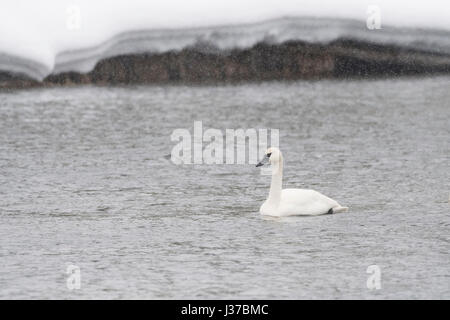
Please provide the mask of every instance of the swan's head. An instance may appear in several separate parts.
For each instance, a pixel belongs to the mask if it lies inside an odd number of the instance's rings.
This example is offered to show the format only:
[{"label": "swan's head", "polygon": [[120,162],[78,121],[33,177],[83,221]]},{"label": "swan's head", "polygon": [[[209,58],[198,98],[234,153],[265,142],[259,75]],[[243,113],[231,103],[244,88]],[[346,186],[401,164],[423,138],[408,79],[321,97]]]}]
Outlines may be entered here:
[{"label": "swan's head", "polygon": [[281,151],[277,148],[275,147],[271,147],[266,150],[264,158],[255,166],[258,167],[263,166],[266,164],[270,164],[273,166],[278,166],[279,163],[282,162],[282,155]]}]

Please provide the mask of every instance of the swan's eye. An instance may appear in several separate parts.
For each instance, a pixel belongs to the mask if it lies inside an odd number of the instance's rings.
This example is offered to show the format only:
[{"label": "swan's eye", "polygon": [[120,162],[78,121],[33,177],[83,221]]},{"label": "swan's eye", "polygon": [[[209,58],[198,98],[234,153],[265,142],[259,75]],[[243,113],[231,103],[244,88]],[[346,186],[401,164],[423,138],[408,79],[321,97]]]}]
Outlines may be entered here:
[{"label": "swan's eye", "polygon": [[272,153],[268,153],[267,156],[268,157],[270,157]]}]

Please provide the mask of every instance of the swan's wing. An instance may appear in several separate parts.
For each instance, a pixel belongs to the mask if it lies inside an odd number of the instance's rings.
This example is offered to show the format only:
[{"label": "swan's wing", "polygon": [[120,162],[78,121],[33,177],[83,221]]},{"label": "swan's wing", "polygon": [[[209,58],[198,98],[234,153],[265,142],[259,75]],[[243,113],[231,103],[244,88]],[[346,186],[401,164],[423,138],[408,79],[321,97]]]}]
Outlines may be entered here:
[{"label": "swan's wing", "polygon": [[281,195],[281,200],[279,210],[284,215],[315,215],[324,214],[328,212],[330,208],[334,208],[340,205],[334,200],[316,191],[308,189],[283,189]]}]

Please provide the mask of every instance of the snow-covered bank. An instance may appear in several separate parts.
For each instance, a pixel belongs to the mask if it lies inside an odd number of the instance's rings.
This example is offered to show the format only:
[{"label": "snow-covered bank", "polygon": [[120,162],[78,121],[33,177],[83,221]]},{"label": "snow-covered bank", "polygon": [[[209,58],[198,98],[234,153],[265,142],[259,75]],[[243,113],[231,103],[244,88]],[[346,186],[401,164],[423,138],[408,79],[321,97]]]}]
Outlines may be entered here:
[{"label": "snow-covered bank", "polygon": [[42,80],[49,75],[72,71],[80,73],[87,73],[93,70],[99,60],[120,55],[129,55],[146,53],[153,54],[180,50],[193,47],[202,52],[213,52],[226,55],[230,50],[250,48],[258,43],[279,44],[289,41],[302,41],[324,45],[338,39],[350,39],[384,45],[393,45],[405,48],[450,55],[450,32],[440,30],[385,27],[381,30],[369,30],[361,22],[353,20],[304,18],[281,18],[258,23],[239,25],[182,29],[141,30],[122,33],[110,39],[92,47],[62,52],[54,57],[54,63],[50,65],[41,62],[7,54],[0,54],[0,70],[15,73],[20,73],[36,80]]},{"label": "snow-covered bank", "polygon": [[[41,80],[50,74],[71,71],[83,73],[91,71],[99,60],[121,54],[158,53],[181,50],[191,46],[210,46],[221,50],[244,49],[261,42],[280,44],[286,41],[304,41],[316,43],[326,43],[340,38],[353,39],[383,44],[390,44],[422,49],[429,51],[450,53],[450,7],[445,0],[429,0],[425,2],[418,0],[379,0],[375,2],[367,0],[318,1],[308,0],[186,0],[116,0],[3,0],[0,4],[0,68],[5,71],[24,73],[34,79]],[[377,7],[381,29],[369,30],[366,26],[366,21],[371,14],[370,8],[373,4]]]},{"label": "snow-covered bank", "polygon": [[245,81],[313,79],[329,78],[384,77],[411,75],[450,74],[450,55],[424,51],[401,46],[383,45],[348,39],[340,39],[324,44],[295,41],[288,41],[278,44],[272,44],[261,42],[249,48],[235,49],[225,51],[209,46],[190,47],[177,51],[168,51],[157,53],[149,53],[117,55],[100,60],[91,72],[83,73],[70,71],[51,75],[40,81],[0,72],[0,87],[5,89],[85,84],[110,85],[185,83],[233,83]]},{"label": "snow-covered bank", "polygon": [[[450,6],[443,0],[430,0],[425,3],[418,0],[378,0],[375,4],[368,0],[317,1],[307,0],[231,0],[227,1],[211,0],[194,0],[190,1],[172,0],[157,1],[137,0],[40,0],[5,0],[0,2],[0,65],[1,79],[28,79],[39,81],[72,72],[84,77],[96,72],[102,61],[111,61],[120,56],[135,57],[145,55],[146,65],[154,64],[153,58],[162,55],[174,55],[183,56],[183,52],[197,52],[214,56],[217,61],[234,60],[226,57],[237,50],[264,53],[252,48],[258,44],[278,47],[286,59],[295,59],[300,54],[287,55],[282,52],[284,42],[308,43],[309,47],[322,46],[329,48],[334,58],[338,56],[333,49],[333,41],[343,39],[419,52],[427,52],[426,66],[430,71],[442,68],[442,58],[450,55]],[[366,23],[374,4],[380,25],[372,30],[367,27]],[[416,55],[411,59],[405,55],[401,57],[410,60],[391,62],[410,65],[412,60],[420,64],[416,69],[423,69],[422,57]],[[237,61],[244,68],[252,61]],[[305,76],[298,72],[296,77]]]}]

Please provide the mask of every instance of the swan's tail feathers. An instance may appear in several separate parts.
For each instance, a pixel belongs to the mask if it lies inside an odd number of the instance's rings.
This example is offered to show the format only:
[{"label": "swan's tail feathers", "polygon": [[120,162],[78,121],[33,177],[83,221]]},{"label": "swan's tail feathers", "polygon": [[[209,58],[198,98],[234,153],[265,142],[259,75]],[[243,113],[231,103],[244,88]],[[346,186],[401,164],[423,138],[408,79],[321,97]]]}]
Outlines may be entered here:
[{"label": "swan's tail feathers", "polygon": [[334,207],[333,209],[333,213],[337,213],[349,211],[347,210],[350,208],[342,206],[337,206],[339,207]]}]

